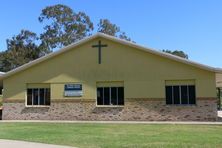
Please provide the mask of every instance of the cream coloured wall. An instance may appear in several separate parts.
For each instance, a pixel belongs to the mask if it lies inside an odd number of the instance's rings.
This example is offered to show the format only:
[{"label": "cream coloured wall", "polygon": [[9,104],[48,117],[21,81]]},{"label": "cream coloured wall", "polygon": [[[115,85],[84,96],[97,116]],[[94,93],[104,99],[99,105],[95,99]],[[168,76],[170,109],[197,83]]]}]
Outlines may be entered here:
[{"label": "cream coloured wall", "polygon": [[[110,82],[115,81],[124,82],[125,98],[165,98],[165,80],[195,80],[197,97],[216,97],[215,73],[211,72],[165,58],[143,51],[102,38],[98,38],[89,42],[43,62],[7,78],[3,80],[4,86],[4,91],[3,93],[4,99],[25,99],[26,87],[28,83],[50,83],[51,91],[51,99],[65,99],[63,96],[64,84],[69,83],[83,83],[83,94],[82,99],[96,99],[96,88],[97,82]],[[108,47],[102,49],[102,64],[98,64],[98,49],[90,47],[98,42],[98,40],[102,40],[102,44],[108,44]],[[76,99],[74,98],[68,98],[66,99]]]},{"label": "cream coloured wall", "polygon": [[216,76],[216,86],[222,88],[222,74],[217,73]]}]

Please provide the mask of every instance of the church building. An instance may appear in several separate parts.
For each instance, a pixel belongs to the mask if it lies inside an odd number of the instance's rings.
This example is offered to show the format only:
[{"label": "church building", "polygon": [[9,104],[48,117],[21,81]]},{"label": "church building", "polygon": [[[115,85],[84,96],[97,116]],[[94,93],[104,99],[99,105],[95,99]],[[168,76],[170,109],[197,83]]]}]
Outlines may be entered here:
[{"label": "church building", "polygon": [[138,45],[134,43],[100,33],[93,35],[24,65],[6,73],[1,78],[3,82],[3,120],[108,120],[131,121],[213,121],[217,120],[216,74],[221,74],[222,70],[201,64],[182,58]]}]

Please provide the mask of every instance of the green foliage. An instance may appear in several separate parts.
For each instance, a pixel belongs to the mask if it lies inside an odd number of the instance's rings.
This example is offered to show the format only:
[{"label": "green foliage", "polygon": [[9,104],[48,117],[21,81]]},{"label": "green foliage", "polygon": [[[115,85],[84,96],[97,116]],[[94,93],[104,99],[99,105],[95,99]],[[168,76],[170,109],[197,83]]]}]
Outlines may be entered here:
[{"label": "green foliage", "polygon": [[36,34],[30,31],[26,30],[21,30],[21,31],[18,35],[14,36],[10,39],[7,39],[7,50],[0,53],[0,70],[5,72],[15,68],[29,62],[42,56],[50,52],[51,51],[44,49],[46,48],[42,48],[36,44],[38,38]]},{"label": "green foliage", "polygon": [[43,9],[39,19],[40,22],[46,24],[44,27],[44,31],[40,36],[40,38],[42,42],[42,46],[46,47],[50,49],[59,48],[65,46],[66,46],[79,40],[89,35],[93,29],[93,24],[90,19],[84,12],[80,12],[76,13],[70,8],[69,7],[64,5],[58,4],[59,5],[49,6]]},{"label": "green foliage", "polygon": [[170,51],[172,50],[162,50],[162,52],[168,53],[174,55],[187,59],[188,59],[188,55],[184,52],[180,50]]},{"label": "green foliage", "polygon": [[96,31],[101,32],[102,32],[102,33],[117,37],[122,38],[120,39],[124,39],[128,41],[132,41],[131,40],[126,34],[126,33],[121,31],[120,28],[121,27],[119,27],[115,24],[111,23],[108,19],[100,19],[100,21],[98,25],[98,30]]},{"label": "green foliage", "polygon": [[[10,39],[7,39],[7,50],[0,53],[0,71],[6,72],[38,58],[47,54],[55,49],[57,49],[75,42],[85,37],[90,35],[94,28],[89,16],[88,16],[83,12],[75,12],[69,7],[65,5],[57,4],[58,5],[49,6],[43,9],[38,19],[40,23],[44,24],[43,29],[44,31],[39,36],[35,33],[27,30],[22,30],[18,35],[14,36]],[[121,32],[119,27],[117,25],[113,24],[107,19],[101,19],[98,27],[99,27],[98,31],[127,40],[132,40],[126,36],[125,32]]]},{"label": "green foliage", "polygon": [[120,39],[125,39],[123,40],[131,41],[135,43],[135,41],[132,41],[130,37],[127,36],[125,32],[122,32],[119,36]]},{"label": "green foliage", "polygon": [[116,36],[116,34],[120,32],[120,26],[119,28],[116,24],[112,24],[108,19],[100,19],[100,21],[98,25],[98,32],[101,32],[112,36]]},{"label": "green foliage", "polygon": [[162,147],[167,148],[179,148],[183,147],[202,148],[222,147],[222,126],[216,125],[179,125],[171,124],[173,125],[166,124],[162,125],[138,124],[85,124],[60,123],[0,123],[0,139],[7,139],[27,141],[46,143],[52,144],[65,145],[83,148],[109,148],[128,147],[132,148],[149,147],[160,148]]}]

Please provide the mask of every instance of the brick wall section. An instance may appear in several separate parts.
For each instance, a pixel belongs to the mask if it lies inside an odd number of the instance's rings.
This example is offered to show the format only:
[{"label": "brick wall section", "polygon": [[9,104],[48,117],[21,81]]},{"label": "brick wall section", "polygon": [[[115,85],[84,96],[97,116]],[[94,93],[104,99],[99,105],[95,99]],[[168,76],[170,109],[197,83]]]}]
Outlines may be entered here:
[{"label": "brick wall section", "polygon": [[69,101],[65,102],[59,101],[52,102],[50,107],[37,107],[39,108],[25,107],[25,102],[12,102],[4,103],[3,116],[3,120],[108,120],[143,121],[213,121],[217,120],[217,104],[216,99],[207,98],[203,99],[197,99],[197,105],[189,106],[171,106],[165,105],[164,99],[126,99],[124,107],[96,107],[95,101]]}]

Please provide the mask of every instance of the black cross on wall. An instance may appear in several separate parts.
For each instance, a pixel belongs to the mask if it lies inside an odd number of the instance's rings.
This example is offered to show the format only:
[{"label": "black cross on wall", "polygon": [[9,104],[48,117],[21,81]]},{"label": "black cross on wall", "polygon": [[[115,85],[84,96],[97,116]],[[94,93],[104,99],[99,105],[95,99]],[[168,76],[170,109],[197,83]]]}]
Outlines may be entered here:
[{"label": "black cross on wall", "polygon": [[92,45],[92,48],[98,48],[98,63],[101,64],[101,49],[102,47],[106,47],[109,45],[105,44],[101,44],[101,40],[99,40],[97,45]]}]

